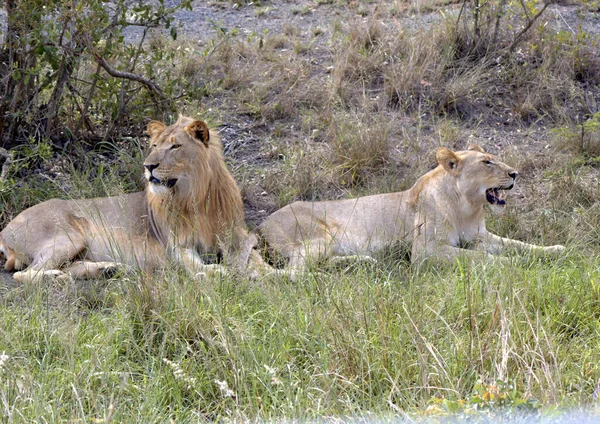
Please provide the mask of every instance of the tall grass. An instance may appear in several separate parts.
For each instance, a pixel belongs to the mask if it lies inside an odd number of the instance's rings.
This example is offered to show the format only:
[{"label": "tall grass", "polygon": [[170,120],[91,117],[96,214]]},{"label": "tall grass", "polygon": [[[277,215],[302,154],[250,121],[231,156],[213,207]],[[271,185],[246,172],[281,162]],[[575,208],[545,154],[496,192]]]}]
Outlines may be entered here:
[{"label": "tall grass", "polygon": [[434,398],[467,399],[478,382],[510,381],[523,399],[534,398],[544,405],[579,406],[594,403],[593,395],[600,373],[597,357],[600,308],[599,268],[592,262],[571,254],[554,263],[515,260],[510,266],[493,262],[418,272],[389,258],[376,267],[362,266],[348,273],[335,272],[317,277],[308,275],[296,283],[274,279],[258,281],[218,279],[197,283],[171,271],[151,279],[140,275],[109,280],[101,290],[91,291],[80,283],[23,286],[2,296],[0,350],[7,356],[0,369],[0,394],[5,418],[15,421],[42,420],[124,421],[151,422],[229,419],[303,419],[327,416],[396,415],[401,411],[418,416]]}]

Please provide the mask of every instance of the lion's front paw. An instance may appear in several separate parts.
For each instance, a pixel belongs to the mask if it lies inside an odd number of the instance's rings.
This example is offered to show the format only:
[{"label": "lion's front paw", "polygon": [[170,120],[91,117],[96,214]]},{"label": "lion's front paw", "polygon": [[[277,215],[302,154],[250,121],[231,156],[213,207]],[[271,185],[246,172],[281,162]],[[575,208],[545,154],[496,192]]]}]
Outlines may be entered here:
[{"label": "lion's front paw", "polygon": [[13,278],[20,283],[38,283],[44,280],[68,280],[68,275],[61,271],[56,269],[44,270],[35,269],[33,270],[28,270],[17,272],[13,274]]}]

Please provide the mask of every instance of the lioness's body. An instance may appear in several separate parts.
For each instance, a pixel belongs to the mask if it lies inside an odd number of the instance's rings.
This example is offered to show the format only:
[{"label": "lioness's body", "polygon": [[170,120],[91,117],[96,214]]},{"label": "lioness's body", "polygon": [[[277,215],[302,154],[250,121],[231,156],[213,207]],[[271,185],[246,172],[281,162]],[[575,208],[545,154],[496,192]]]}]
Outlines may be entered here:
[{"label": "lioness's body", "polygon": [[181,116],[176,123],[168,127],[154,120],[147,126],[151,139],[151,150],[144,163],[147,184],[145,191],[116,197],[81,200],[50,200],[27,209],[14,218],[0,234],[0,253],[6,258],[5,269],[11,271],[28,268],[13,275],[17,281],[35,280],[45,275],[62,276],[69,274],[75,278],[89,278],[98,276],[102,271],[125,265],[149,270],[165,264],[167,260],[178,263],[193,275],[225,271],[220,265],[204,264],[206,255],[221,253],[226,265],[233,266],[239,271],[247,268],[264,270],[266,266],[256,251],[251,250],[257,240],[246,231],[240,190],[224,164],[221,144],[216,134],[210,133],[205,123]]},{"label": "lioness's body", "polygon": [[296,202],[284,207],[271,215],[259,226],[258,231],[269,247],[288,259],[290,269],[299,269],[308,261],[318,261],[324,258],[355,255],[370,256],[384,248],[399,243],[409,246],[413,262],[418,262],[433,256],[445,259],[452,259],[460,255],[479,258],[486,254],[498,254],[509,248],[522,251],[553,252],[562,250],[562,246],[542,247],[500,237],[487,231],[484,219],[484,205],[490,203],[493,208],[500,209],[504,206],[504,201],[499,195],[499,190],[511,190],[518,172],[474,145],[470,150],[455,152],[441,148],[437,156],[440,165],[420,178],[410,189],[402,192],[375,195],[345,200],[314,202]]},{"label": "lioness's body", "polygon": [[[258,229],[267,242],[269,246],[290,260],[290,266],[295,267],[301,266],[308,257],[315,259],[322,257],[357,255],[372,255],[383,248],[392,244],[396,241],[411,240],[411,235],[406,233],[410,226],[411,206],[405,201],[409,197],[407,192],[367,196],[354,199],[314,202],[295,202],[273,213]],[[379,220],[369,219],[374,214],[379,215]]]}]

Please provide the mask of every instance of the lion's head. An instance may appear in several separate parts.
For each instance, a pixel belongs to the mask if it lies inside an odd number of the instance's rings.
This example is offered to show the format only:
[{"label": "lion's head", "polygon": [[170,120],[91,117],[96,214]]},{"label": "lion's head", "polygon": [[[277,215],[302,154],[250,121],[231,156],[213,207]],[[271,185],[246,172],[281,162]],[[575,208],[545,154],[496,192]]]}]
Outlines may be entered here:
[{"label": "lion's head", "polygon": [[149,203],[154,213],[162,216],[163,222],[173,222],[176,214],[183,217],[191,231],[197,232],[200,227],[208,227],[202,231],[212,235],[218,234],[222,228],[243,224],[243,205],[239,189],[224,163],[221,144],[217,134],[209,130],[203,121],[181,116],[171,127],[157,121],[152,121],[148,124],[147,132],[150,136],[150,151],[144,162],[144,173],[147,183],[147,195]]},{"label": "lion's head", "polygon": [[207,126],[204,122],[181,116],[176,123],[168,127],[157,121],[151,121],[148,125],[147,131],[151,138],[150,145],[151,150],[144,162],[145,176],[148,182],[148,190],[155,195],[175,194],[179,193],[188,195],[201,175],[205,179],[210,176],[211,136]]},{"label": "lion's head", "polygon": [[458,189],[468,202],[474,205],[489,204],[496,213],[505,208],[505,192],[513,188],[518,174],[516,170],[502,162],[496,157],[487,153],[478,145],[470,145],[468,150],[454,152],[446,148],[440,148],[436,155],[437,162],[451,175],[456,179]]}]

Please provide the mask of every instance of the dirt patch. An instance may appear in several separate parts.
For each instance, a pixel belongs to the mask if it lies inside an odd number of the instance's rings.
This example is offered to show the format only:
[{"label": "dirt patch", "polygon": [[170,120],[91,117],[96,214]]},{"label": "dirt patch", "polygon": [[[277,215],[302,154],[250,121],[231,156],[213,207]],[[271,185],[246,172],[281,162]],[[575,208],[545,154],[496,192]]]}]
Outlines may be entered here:
[{"label": "dirt patch", "polygon": [[7,272],[3,271],[0,271],[0,300],[2,300],[6,293],[10,292],[20,285],[12,278],[12,273]]}]

